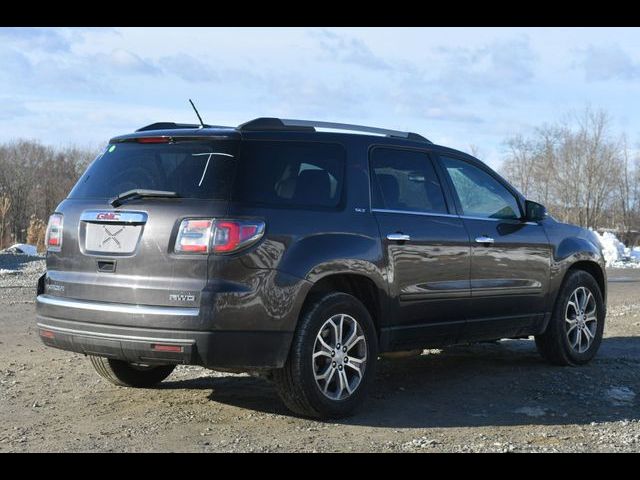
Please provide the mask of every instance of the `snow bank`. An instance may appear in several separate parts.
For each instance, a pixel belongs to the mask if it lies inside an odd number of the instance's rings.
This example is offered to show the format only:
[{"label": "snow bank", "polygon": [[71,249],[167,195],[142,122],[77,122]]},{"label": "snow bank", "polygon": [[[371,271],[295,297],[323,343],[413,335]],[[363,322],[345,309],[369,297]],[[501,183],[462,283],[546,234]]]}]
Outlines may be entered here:
[{"label": "snow bank", "polygon": [[5,252],[10,253],[16,253],[21,254],[19,253],[25,254],[31,256],[38,256],[37,247],[33,245],[27,244],[16,243],[5,250]]},{"label": "snow bank", "polygon": [[598,236],[603,249],[603,252],[607,266],[615,262],[622,261],[625,255],[625,247],[623,243],[619,241],[615,234],[609,232],[605,232],[602,234],[595,232]]},{"label": "snow bank", "polygon": [[602,246],[607,267],[624,268],[640,268],[640,247],[635,247],[631,249],[627,247],[611,232],[604,232],[603,234],[593,231],[598,237]]}]

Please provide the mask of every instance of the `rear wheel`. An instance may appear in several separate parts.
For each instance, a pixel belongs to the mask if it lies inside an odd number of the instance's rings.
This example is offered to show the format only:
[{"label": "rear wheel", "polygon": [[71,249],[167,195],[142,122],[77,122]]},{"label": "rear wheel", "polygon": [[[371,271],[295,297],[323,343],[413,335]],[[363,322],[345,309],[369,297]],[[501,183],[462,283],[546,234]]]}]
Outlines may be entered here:
[{"label": "rear wheel", "polygon": [[580,270],[576,270],[569,273],[562,287],[548,326],[544,333],[535,337],[538,350],[543,357],[550,362],[557,365],[579,365],[587,363],[595,356],[602,340],[605,317],[605,309],[601,291],[596,281],[589,273]]},{"label": "rear wheel", "polygon": [[371,315],[359,300],[348,294],[336,292],[328,294],[314,302],[301,317],[288,359],[284,367],[273,371],[273,380],[280,396],[290,410],[304,416],[324,418],[339,418],[351,414],[363,400],[374,373],[377,356],[377,339]]},{"label": "rear wheel", "polygon": [[120,386],[144,388],[148,388],[153,386],[162,381],[170,375],[174,369],[176,365],[146,365],[129,363],[125,361],[94,356],[90,356],[90,360],[96,371],[99,375],[114,384]]}]

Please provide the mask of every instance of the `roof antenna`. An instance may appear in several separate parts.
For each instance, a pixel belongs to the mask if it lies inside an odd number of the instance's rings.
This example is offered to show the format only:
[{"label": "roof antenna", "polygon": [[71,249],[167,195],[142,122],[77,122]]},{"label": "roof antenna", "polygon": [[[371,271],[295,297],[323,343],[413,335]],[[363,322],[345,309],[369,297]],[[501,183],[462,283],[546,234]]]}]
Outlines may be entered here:
[{"label": "roof antenna", "polygon": [[199,128],[204,128],[205,126],[200,115],[193,102],[190,98],[189,101],[195,112],[199,120],[201,125]]}]

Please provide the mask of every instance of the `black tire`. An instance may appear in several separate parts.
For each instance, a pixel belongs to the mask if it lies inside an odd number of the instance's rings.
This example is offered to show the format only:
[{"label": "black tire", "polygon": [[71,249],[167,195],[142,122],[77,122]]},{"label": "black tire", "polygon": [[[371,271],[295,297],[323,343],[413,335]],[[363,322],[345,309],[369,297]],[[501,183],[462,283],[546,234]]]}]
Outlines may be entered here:
[{"label": "black tire", "polygon": [[[278,392],[286,406],[293,412],[303,416],[317,418],[339,418],[349,416],[365,398],[369,385],[374,377],[378,351],[376,331],[369,312],[359,300],[351,295],[335,291],[315,300],[301,315],[288,358],[283,368],[274,370],[272,378]],[[360,327],[366,343],[366,364],[358,385],[350,395],[342,399],[330,399],[323,393],[314,376],[315,363],[313,355],[316,338],[327,320],[338,314],[346,314],[356,321]],[[343,370],[347,372],[348,356]],[[349,370],[351,376],[353,371]]]},{"label": "black tire", "polygon": [[[599,349],[602,339],[606,312],[601,290],[595,279],[587,272],[580,270],[569,271],[561,288],[549,323],[544,333],[535,337],[536,345],[539,353],[549,362],[556,365],[580,365],[585,364],[593,358]],[[594,297],[596,310],[595,315],[597,319],[594,337],[590,345],[585,351],[580,353],[572,347],[566,329],[567,324],[565,318],[567,311],[572,312],[569,306],[570,298],[579,287],[585,287]],[[573,334],[577,334],[574,329]]]},{"label": "black tire", "polygon": [[169,376],[175,368],[175,365],[145,366],[139,366],[121,360],[102,358],[104,357],[90,356],[91,363],[99,375],[115,385],[128,387],[147,388],[151,387],[159,383]]}]

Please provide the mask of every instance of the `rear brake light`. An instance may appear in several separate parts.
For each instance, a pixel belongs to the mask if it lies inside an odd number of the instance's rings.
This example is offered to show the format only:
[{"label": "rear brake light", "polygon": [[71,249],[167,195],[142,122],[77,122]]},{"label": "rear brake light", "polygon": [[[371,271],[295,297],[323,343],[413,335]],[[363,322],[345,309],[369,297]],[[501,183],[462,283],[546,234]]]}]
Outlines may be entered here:
[{"label": "rear brake light", "polygon": [[254,243],[263,236],[265,228],[265,223],[261,221],[200,219],[186,219],[181,222],[174,250],[179,253],[197,253],[201,254],[212,253],[231,253]]},{"label": "rear brake light", "polygon": [[45,244],[48,251],[54,251],[59,252],[61,249],[63,237],[63,218],[62,214],[57,213],[50,216],[45,237]]},{"label": "rear brake light", "polygon": [[168,143],[172,140],[171,139],[170,137],[139,137],[141,138],[137,138],[137,142],[140,143]]}]

